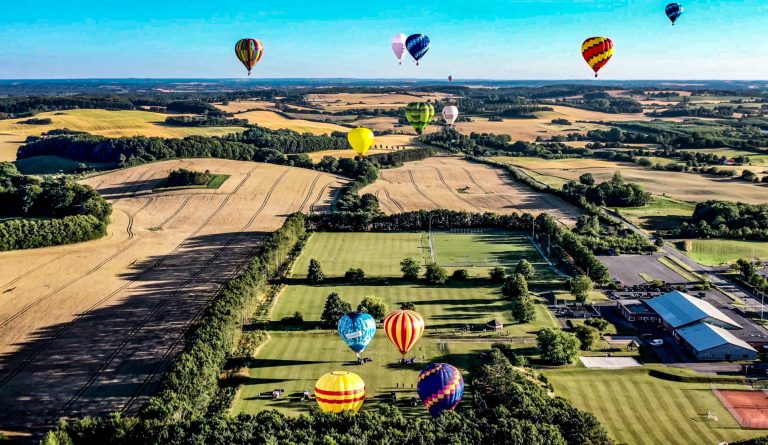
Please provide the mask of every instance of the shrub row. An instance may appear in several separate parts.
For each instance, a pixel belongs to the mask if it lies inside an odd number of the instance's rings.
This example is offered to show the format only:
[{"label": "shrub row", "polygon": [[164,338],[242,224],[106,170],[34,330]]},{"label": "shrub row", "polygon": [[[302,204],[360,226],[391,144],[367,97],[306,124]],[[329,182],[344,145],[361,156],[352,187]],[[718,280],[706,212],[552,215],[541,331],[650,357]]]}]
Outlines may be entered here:
[{"label": "shrub row", "polygon": [[34,220],[22,219],[15,219],[0,222],[0,251],[5,251],[21,249],[28,249],[75,243],[97,239],[106,235],[107,223],[91,215],[75,215],[57,219]]}]

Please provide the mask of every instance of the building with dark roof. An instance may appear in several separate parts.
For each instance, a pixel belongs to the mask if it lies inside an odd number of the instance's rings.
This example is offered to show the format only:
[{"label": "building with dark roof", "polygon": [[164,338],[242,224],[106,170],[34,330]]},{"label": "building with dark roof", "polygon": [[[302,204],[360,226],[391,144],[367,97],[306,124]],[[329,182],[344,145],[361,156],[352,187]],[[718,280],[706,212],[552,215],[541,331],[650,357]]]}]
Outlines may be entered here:
[{"label": "building with dark roof", "polygon": [[659,317],[650,307],[640,300],[632,299],[617,300],[617,307],[619,311],[628,321],[633,322],[637,321],[642,322],[659,322]]}]

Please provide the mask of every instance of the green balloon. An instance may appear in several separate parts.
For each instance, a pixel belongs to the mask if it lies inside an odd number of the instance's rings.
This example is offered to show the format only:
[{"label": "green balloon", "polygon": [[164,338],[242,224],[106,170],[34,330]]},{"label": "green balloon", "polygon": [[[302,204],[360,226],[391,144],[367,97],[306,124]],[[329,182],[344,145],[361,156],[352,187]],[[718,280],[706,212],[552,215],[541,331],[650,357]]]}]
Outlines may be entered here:
[{"label": "green balloon", "polygon": [[435,113],[433,105],[426,103],[409,103],[406,108],[406,117],[408,121],[414,128],[419,135],[421,135],[424,129],[431,123]]}]

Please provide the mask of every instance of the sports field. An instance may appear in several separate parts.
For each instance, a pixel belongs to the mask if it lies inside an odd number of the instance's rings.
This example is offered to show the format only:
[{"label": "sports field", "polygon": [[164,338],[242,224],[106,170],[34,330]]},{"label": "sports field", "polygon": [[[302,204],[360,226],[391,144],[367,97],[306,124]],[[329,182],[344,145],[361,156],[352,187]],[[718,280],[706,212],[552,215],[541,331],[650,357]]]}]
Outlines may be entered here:
[{"label": "sports field", "polygon": [[619,208],[620,214],[639,227],[647,231],[652,232],[657,230],[672,229],[679,227],[681,223],[690,218],[694,211],[695,205],[691,203],[660,196],[655,196],[651,204],[641,207]]},{"label": "sports field", "polygon": [[683,253],[701,264],[712,266],[734,263],[740,258],[751,259],[764,259],[768,258],[768,242],[708,239],[706,240],[692,240],[687,243],[691,245],[691,249]]},{"label": "sports field", "polygon": [[[407,283],[400,280],[399,262],[406,255],[420,256],[422,235],[416,232],[387,234],[353,233],[315,233],[295,265],[292,280],[303,279],[310,257],[318,259],[329,277],[336,276],[351,266],[363,268],[368,275],[379,279],[357,284],[346,284],[331,280],[330,284],[310,286],[301,282],[291,281],[280,295],[271,314],[270,337],[250,365],[246,384],[242,388],[233,408],[234,413],[251,413],[270,408],[293,414],[306,411],[314,406],[314,402],[299,402],[302,391],[311,390],[318,376],[336,369],[349,370],[359,374],[365,380],[368,396],[364,409],[369,409],[388,400],[390,391],[398,391],[400,399],[414,397],[417,372],[428,362],[440,360],[454,364],[466,371],[481,351],[487,351],[493,341],[509,341],[522,346],[533,346],[535,333],[545,327],[556,327],[555,321],[542,304],[536,304],[537,321],[529,324],[517,324],[511,318],[509,302],[501,298],[498,284],[474,281],[437,286],[420,283]],[[319,327],[319,323],[325,299],[330,292],[336,292],[354,308],[364,297],[373,295],[381,298],[393,311],[405,302],[413,302],[425,320],[427,329],[424,336],[409,355],[417,357],[418,363],[411,365],[398,365],[399,354],[379,328],[372,343],[362,355],[374,361],[360,366],[353,362],[355,356],[338,337],[335,331]],[[297,310],[303,315],[304,325],[293,328],[274,322],[293,315]],[[479,251],[494,249],[494,239],[476,239],[473,244]],[[505,326],[502,332],[485,331],[485,324],[492,319],[501,320]],[[277,388],[286,390],[288,397],[275,401],[268,395]],[[517,259],[535,255],[533,248],[521,245]],[[503,246],[507,238],[521,235],[497,233],[498,240]],[[466,235],[455,235],[465,247],[469,246]],[[424,415],[425,411],[421,406],[412,409],[419,415]],[[471,326],[471,334],[460,330],[467,325]],[[399,407],[411,412],[406,402]],[[392,277],[390,282],[381,277]]]},{"label": "sports field", "polygon": [[[765,430],[743,430],[714,395],[708,383],[686,383],[656,378],[648,374],[649,367],[618,370],[564,369],[548,370],[543,372],[555,388],[555,395],[566,398],[579,408],[594,413],[611,436],[620,444],[645,445],[667,444],[671,445],[716,444],[765,435]],[[707,420],[710,412],[719,420]]]}]

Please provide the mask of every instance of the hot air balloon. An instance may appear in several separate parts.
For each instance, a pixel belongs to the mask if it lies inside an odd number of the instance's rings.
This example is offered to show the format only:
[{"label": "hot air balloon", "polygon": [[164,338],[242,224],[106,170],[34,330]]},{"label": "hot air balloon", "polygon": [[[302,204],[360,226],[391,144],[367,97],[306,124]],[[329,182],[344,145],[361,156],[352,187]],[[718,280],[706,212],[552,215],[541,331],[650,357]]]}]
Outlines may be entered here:
[{"label": "hot air balloon", "polygon": [[353,351],[359,355],[367,346],[373,338],[376,332],[376,323],[374,319],[370,314],[363,312],[349,312],[339,319],[338,326],[338,334],[342,339]]},{"label": "hot air balloon", "polygon": [[407,37],[406,42],[406,47],[411,56],[415,59],[417,65],[419,65],[419,60],[428,52],[430,45],[430,40],[428,36],[421,34],[414,34]]},{"label": "hot air balloon", "polygon": [[425,327],[423,318],[417,312],[408,310],[401,310],[389,313],[384,320],[384,330],[387,336],[394,345],[400,352],[402,356],[405,356],[423,334]]},{"label": "hot air balloon", "polygon": [[583,57],[595,73],[595,77],[598,77],[598,71],[609,61],[613,54],[614,50],[613,42],[608,37],[591,37],[584,41],[581,48]]},{"label": "hot air balloon", "polygon": [[442,111],[442,115],[447,125],[452,126],[456,121],[458,117],[459,113],[457,106],[450,105],[444,107]]},{"label": "hot air balloon", "polygon": [[678,3],[669,3],[665,8],[666,14],[671,21],[673,26],[678,18],[682,15],[683,11],[682,5]]},{"label": "hot air balloon", "polygon": [[374,134],[369,128],[354,128],[348,134],[348,142],[357,155],[364,156],[373,144],[374,140]]},{"label": "hot air balloon", "polygon": [[406,34],[398,34],[392,38],[391,45],[392,50],[397,58],[400,64],[402,64],[402,59],[406,49]]},{"label": "hot air balloon", "polygon": [[452,82],[453,80],[453,76],[449,75],[448,78],[449,82]]},{"label": "hot air balloon", "polygon": [[338,413],[344,411],[352,411],[356,413],[362,406],[365,398],[366,392],[365,384],[361,377],[353,373],[345,371],[334,371],[320,377],[315,386],[315,398],[323,412],[333,412]]},{"label": "hot air balloon", "polygon": [[419,135],[421,135],[423,131],[431,122],[434,115],[434,107],[430,104],[425,102],[421,103],[415,102],[407,105],[406,110],[406,117],[408,121],[414,128]]},{"label": "hot air balloon", "polygon": [[442,363],[433,363],[423,368],[418,378],[417,389],[420,398],[433,417],[438,417],[443,411],[452,410],[458,405],[463,395],[464,389],[464,380],[459,370],[450,364]]},{"label": "hot air balloon", "polygon": [[238,58],[248,70],[248,75],[251,75],[251,70],[262,58],[264,49],[263,45],[259,40],[247,38],[248,39],[243,39],[237,42],[235,49],[235,53]]}]

